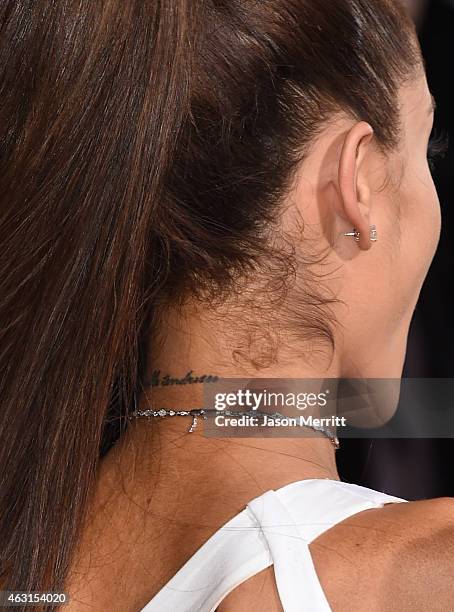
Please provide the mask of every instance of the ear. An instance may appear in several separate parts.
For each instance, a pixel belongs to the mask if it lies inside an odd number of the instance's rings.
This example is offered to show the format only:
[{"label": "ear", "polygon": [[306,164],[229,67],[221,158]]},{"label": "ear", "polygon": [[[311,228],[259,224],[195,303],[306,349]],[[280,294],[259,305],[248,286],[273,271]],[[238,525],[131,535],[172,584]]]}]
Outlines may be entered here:
[{"label": "ear", "polygon": [[367,122],[359,122],[350,128],[345,137],[343,144],[339,162],[338,175],[338,184],[340,199],[340,214],[351,226],[360,232],[358,246],[365,251],[371,248],[369,215],[370,209],[370,193],[367,178],[362,171],[362,164],[370,143],[373,138],[373,129]]}]

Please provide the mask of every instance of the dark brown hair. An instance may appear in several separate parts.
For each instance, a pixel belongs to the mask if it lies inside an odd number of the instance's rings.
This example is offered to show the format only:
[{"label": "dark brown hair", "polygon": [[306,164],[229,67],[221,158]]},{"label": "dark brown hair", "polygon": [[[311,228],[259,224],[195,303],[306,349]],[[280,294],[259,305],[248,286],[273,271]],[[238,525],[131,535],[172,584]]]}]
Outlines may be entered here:
[{"label": "dark brown hair", "polygon": [[266,227],[275,217],[296,168],[324,123],[339,110],[373,125],[377,141],[385,150],[399,142],[398,87],[412,75],[420,60],[412,25],[397,0],[116,0],[3,0],[0,7],[0,240],[0,368],[1,374],[0,515],[1,569],[4,587],[29,590],[58,589],[63,586],[95,476],[109,407],[124,415],[129,409],[140,378],[141,346],[156,324],[157,307],[190,294],[201,297],[230,290],[239,274],[266,250]]}]

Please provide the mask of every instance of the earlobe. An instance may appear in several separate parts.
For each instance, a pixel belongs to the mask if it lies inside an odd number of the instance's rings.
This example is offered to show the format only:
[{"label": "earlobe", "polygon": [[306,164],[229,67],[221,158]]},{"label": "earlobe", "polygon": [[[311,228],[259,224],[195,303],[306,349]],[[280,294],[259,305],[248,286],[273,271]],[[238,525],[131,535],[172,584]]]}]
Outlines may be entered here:
[{"label": "earlobe", "polygon": [[371,243],[376,240],[376,230],[371,232],[369,216],[369,190],[366,181],[360,180],[360,168],[370,143],[373,137],[373,129],[367,122],[358,122],[347,133],[344,140],[340,156],[338,174],[338,183],[341,202],[341,215],[354,228],[352,232],[345,235],[352,235],[356,240],[360,248],[366,250],[371,248]]}]

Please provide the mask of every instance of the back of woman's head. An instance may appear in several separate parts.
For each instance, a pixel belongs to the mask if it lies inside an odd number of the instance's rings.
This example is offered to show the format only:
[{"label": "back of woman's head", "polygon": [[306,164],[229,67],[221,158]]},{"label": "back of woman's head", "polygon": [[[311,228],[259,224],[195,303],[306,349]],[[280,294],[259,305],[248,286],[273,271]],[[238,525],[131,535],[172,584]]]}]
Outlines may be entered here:
[{"label": "back of woman's head", "polygon": [[[339,111],[370,124],[383,151],[396,146],[399,136],[398,89],[421,64],[412,27],[397,0],[261,0],[161,0],[117,2],[80,2],[73,0],[4,0],[0,9],[0,198],[0,237],[1,496],[0,500],[1,568],[7,588],[26,589],[62,588],[94,478],[109,405],[123,416],[131,404],[138,374],[139,350],[146,334],[153,333],[158,309],[192,295],[205,300],[234,291],[236,281],[273,251],[269,232],[298,165],[322,128]],[[329,329],[311,313],[307,325],[329,336]]]}]

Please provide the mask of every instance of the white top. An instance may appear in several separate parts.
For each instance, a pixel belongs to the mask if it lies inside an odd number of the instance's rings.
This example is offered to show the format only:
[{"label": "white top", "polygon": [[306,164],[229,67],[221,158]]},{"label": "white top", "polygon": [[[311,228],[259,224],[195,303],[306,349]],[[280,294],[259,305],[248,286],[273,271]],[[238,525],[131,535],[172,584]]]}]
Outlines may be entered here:
[{"label": "white top", "polygon": [[279,597],[285,612],[327,612],[331,610],[316,573],[309,547],[310,543],[330,528],[355,514],[368,509],[381,507],[388,503],[399,503],[405,500],[356,485],[327,479],[313,479],[296,482],[276,490],[271,490],[251,501],[244,510],[219,529],[188,561],[142,610],[142,612],[214,612],[223,599],[239,585],[273,564]]}]

